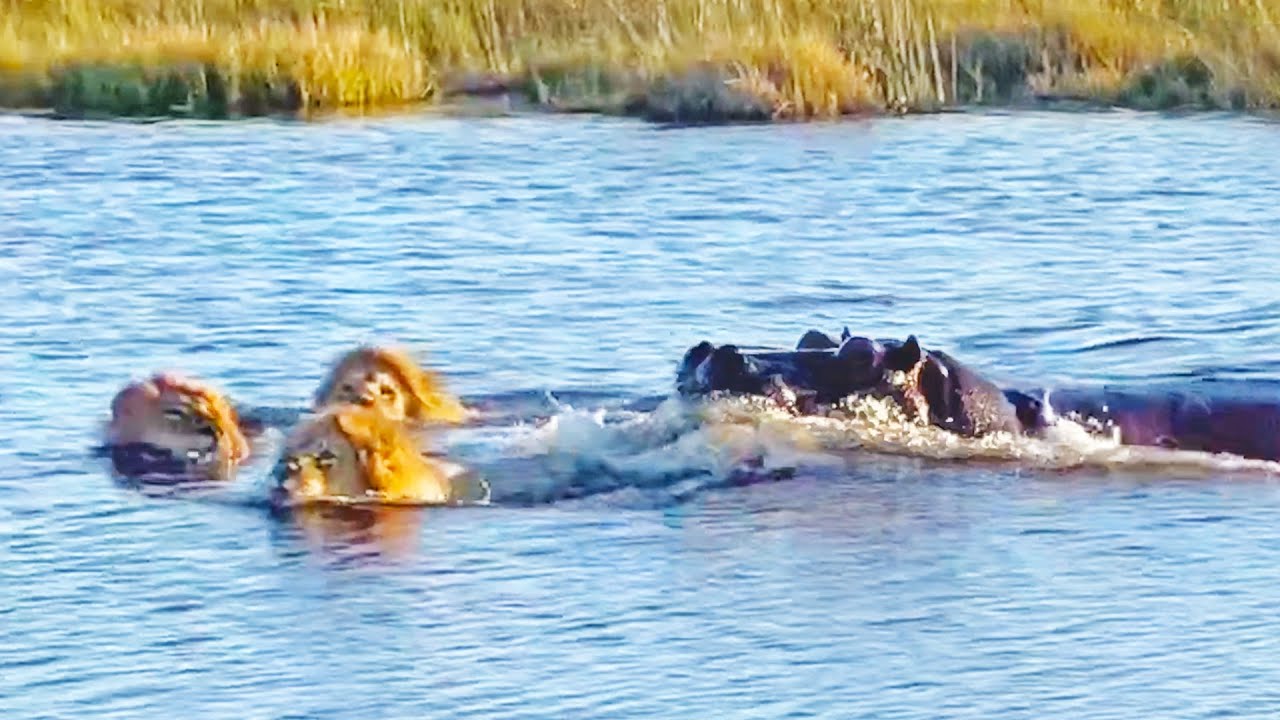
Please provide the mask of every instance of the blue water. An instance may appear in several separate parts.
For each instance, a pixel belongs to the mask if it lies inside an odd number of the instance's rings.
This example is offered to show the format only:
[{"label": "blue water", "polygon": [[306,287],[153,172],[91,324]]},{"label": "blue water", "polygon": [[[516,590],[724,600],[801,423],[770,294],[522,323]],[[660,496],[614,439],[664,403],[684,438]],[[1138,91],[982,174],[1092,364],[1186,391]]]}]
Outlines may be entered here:
[{"label": "blue water", "polygon": [[[1048,470],[1006,461],[973,463],[856,451],[837,453],[784,479],[743,486],[705,481],[716,443],[660,416],[681,353],[697,341],[790,345],[808,327],[899,337],[911,332],[1003,381],[1126,383],[1280,379],[1280,128],[1244,117],[1023,113],[958,115],[797,126],[667,130],[628,121],[565,117],[347,120],[321,123],[101,124],[0,117],[0,718],[406,718],[439,717],[991,718],[1274,717],[1280,707],[1280,637],[1270,626],[1280,606],[1280,488],[1269,474],[1096,465]],[[206,378],[245,406],[299,411],[337,354],[366,340],[407,345],[490,420],[450,439],[457,457],[482,467],[496,489],[493,507],[389,511],[330,521],[272,517],[260,505],[264,458],[221,494],[174,498],[120,486],[89,451],[119,385],[161,367]],[[771,445],[779,464],[802,459]]]}]

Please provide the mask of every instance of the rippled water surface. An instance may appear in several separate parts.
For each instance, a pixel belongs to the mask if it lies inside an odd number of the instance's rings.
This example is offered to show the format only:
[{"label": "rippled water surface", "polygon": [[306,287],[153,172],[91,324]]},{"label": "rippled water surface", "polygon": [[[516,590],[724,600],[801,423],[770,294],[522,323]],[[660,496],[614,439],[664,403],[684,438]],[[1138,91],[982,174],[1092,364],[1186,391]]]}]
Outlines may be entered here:
[{"label": "rippled water surface", "polygon": [[[1117,113],[942,116],[830,125],[670,130],[624,121],[573,118],[393,119],[312,124],[83,124],[0,117],[0,608],[0,717],[203,717],[207,718],[632,717],[1029,718],[1274,717],[1279,709],[1280,493],[1269,475],[1098,466],[1051,472],[1009,462],[966,463],[854,451],[827,454],[773,483],[688,483],[720,446],[681,439],[655,402],[671,390],[675,361],[698,340],[789,346],[808,327],[923,339],[1006,381],[1122,382],[1280,379],[1280,128],[1224,115],[1179,118]],[[275,518],[261,504],[266,458],[222,492],[187,498],[120,486],[90,449],[119,385],[156,368],[177,368],[210,380],[246,406],[300,410],[336,354],[364,340],[409,345],[491,420],[450,437],[454,454],[485,469],[499,501],[490,507],[392,511],[342,518]]]}]

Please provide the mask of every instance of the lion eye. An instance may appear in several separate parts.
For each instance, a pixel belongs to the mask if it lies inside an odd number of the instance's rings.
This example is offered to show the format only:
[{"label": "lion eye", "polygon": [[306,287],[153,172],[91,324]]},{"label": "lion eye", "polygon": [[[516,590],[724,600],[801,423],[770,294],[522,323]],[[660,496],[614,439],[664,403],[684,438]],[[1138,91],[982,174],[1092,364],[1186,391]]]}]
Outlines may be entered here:
[{"label": "lion eye", "polygon": [[395,395],[395,390],[388,386],[383,386],[380,390],[381,395],[385,398],[393,398]]},{"label": "lion eye", "polygon": [[317,466],[324,468],[333,466],[337,460],[337,456],[328,449],[320,451],[316,456],[316,462]]},{"label": "lion eye", "polygon": [[296,457],[290,457],[286,460],[285,465],[286,469],[290,472],[297,472],[302,468]]}]

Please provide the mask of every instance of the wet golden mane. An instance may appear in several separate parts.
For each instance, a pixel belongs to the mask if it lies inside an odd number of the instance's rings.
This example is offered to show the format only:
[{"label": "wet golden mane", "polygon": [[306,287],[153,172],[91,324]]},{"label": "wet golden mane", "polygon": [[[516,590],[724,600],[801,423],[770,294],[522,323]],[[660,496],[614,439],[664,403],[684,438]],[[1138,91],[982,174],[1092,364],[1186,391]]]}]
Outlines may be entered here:
[{"label": "wet golden mane", "polygon": [[357,495],[366,490],[387,501],[438,503],[446,502],[450,495],[450,483],[444,472],[421,453],[418,445],[403,423],[387,418],[375,409],[351,404],[338,404],[326,408],[322,413],[299,428],[289,442],[287,453],[290,457],[317,441],[341,438],[353,450],[354,458],[345,455],[339,462],[354,460],[363,488],[332,488],[339,469],[350,472],[351,468],[326,470],[326,495]]},{"label": "wet golden mane", "polygon": [[225,396],[214,388],[200,381],[173,373],[157,373],[146,379],[129,383],[114,396],[111,405],[111,416],[106,433],[108,443],[145,443],[165,426],[164,412],[166,401],[176,401],[193,414],[193,422],[204,424],[213,429],[220,454],[229,461],[241,461],[249,456],[250,446],[244,434],[239,416]]},{"label": "wet golden mane", "polygon": [[379,369],[393,377],[407,398],[406,419],[415,422],[435,422],[459,423],[466,419],[466,410],[458,399],[445,390],[439,374],[422,367],[406,352],[400,348],[361,346],[343,355],[315,392],[314,405],[316,410],[333,402],[337,384],[350,373],[362,367]]},{"label": "wet golden mane", "polygon": [[400,423],[389,420],[378,413],[362,407],[350,407],[331,416],[334,424],[356,450],[370,489],[389,497],[415,498],[430,501],[444,501],[448,495],[448,483],[441,473],[424,458],[414,440]]}]

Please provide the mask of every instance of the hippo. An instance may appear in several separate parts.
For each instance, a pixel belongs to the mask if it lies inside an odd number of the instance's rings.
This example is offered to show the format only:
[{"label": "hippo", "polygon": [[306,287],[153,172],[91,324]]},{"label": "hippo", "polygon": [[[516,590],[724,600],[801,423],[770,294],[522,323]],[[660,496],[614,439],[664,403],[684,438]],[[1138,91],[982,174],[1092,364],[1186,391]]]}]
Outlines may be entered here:
[{"label": "hippo", "polygon": [[[715,346],[705,341],[687,351],[677,374],[678,392],[691,396],[715,391],[776,397],[781,392],[802,399],[794,406],[801,412],[821,412],[823,407],[853,393],[892,398],[900,402],[908,413],[961,436],[975,437],[997,432],[1037,436],[1065,417],[1095,433],[1112,435],[1124,444],[1237,455],[1246,458],[1280,461],[1280,399],[1259,399],[1255,392],[1207,392],[1184,389],[1125,390],[1110,387],[1055,390],[1004,388],[944,351],[923,349],[913,334],[903,341],[852,336],[846,328],[838,341],[817,330],[806,331],[793,351],[766,350],[745,352],[733,345]],[[902,382],[894,384],[892,374],[901,373]]]},{"label": "hippo", "polygon": [[697,396],[712,393],[724,393],[772,397],[791,396],[803,412],[815,412],[819,406],[830,405],[849,395],[862,392],[888,392],[887,379],[892,371],[909,369],[917,363],[919,349],[914,337],[905,342],[845,335],[839,344],[817,331],[810,331],[799,342],[795,350],[759,350],[745,351],[733,344],[716,346],[705,340],[686,351],[677,372],[677,391],[684,396]]},{"label": "hippo", "polygon": [[[896,398],[908,413],[927,418],[928,422],[961,435],[972,436],[998,431],[1015,432],[1041,428],[1047,423],[1042,403],[1029,394],[1004,390],[945,352],[922,349],[914,334],[904,341],[853,336],[846,327],[838,342],[819,330],[807,330],[792,351],[765,350],[745,352],[735,345],[716,346],[705,340],[686,351],[677,374],[677,390],[686,396],[718,392],[775,397],[795,395],[800,412],[815,412],[853,394]],[[906,381],[894,384],[894,373],[902,373]]]}]

